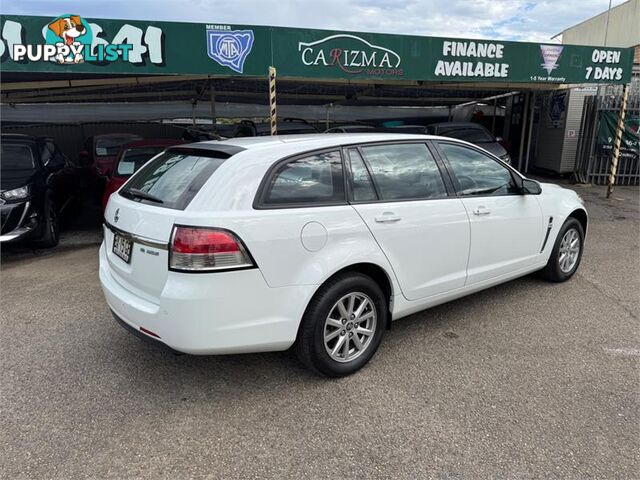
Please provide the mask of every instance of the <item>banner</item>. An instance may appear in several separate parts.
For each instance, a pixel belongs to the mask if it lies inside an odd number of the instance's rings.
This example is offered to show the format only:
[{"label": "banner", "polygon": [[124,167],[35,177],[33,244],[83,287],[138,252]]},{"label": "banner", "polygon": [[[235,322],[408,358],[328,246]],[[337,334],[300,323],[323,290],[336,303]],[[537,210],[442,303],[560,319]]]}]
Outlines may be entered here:
[{"label": "banner", "polygon": [[[597,134],[597,145],[599,150],[603,153],[611,155],[613,151],[613,144],[618,121],[618,113],[605,111],[601,113]],[[626,117],[624,122],[625,130],[623,133],[620,152],[621,158],[638,159],[640,146],[639,141],[639,137],[640,117]]]},{"label": "banner", "polygon": [[118,20],[85,18],[74,13],[51,17],[2,15],[0,27],[0,68],[6,72],[61,73],[145,75],[150,74],[214,75],[218,76],[265,77],[269,66],[277,67],[279,78],[306,79],[377,80],[453,82],[576,84],[595,83],[626,83],[630,81],[633,49],[483,40],[458,39],[243,25]]}]

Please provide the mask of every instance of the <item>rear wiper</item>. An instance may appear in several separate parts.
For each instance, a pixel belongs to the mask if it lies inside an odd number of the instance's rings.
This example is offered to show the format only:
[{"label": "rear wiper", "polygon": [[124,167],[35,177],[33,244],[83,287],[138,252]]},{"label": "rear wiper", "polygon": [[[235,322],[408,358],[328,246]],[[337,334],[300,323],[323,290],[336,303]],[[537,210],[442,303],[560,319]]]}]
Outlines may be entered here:
[{"label": "rear wiper", "polygon": [[161,199],[153,195],[139,189],[135,188],[129,188],[123,191],[124,193],[129,194],[133,197],[143,199],[162,204],[165,202]]}]

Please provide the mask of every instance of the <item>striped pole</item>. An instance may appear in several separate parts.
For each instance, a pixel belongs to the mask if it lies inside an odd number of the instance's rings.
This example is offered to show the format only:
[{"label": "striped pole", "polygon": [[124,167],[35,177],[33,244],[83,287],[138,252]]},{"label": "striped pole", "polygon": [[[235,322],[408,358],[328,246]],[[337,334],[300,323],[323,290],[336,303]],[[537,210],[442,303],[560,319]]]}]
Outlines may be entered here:
[{"label": "striped pole", "polygon": [[276,97],[276,71],[275,67],[269,67],[269,92],[270,114],[270,131],[271,135],[277,135],[277,120]]},{"label": "striped pole", "polygon": [[625,128],[624,122],[625,118],[628,96],[628,89],[627,84],[623,85],[623,90],[621,103],[615,135],[611,167],[607,189],[606,198],[610,197],[612,193],[616,178],[620,153],[622,138]]}]

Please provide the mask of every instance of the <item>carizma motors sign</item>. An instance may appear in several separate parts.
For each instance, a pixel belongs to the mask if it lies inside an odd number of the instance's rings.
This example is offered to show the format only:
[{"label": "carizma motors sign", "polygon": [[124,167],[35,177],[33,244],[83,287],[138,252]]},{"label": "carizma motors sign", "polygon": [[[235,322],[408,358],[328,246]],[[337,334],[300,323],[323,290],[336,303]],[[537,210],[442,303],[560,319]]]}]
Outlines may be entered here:
[{"label": "carizma motors sign", "polygon": [[339,69],[343,72],[351,75],[382,76],[400,76],[405,75],[401,66],[401,56],[391,49],[378,45],[373,44],[358,36],[350,34],[334,34],[313,42],[298,42],[298,49],[302,63],[309,67],[334,68]]}]

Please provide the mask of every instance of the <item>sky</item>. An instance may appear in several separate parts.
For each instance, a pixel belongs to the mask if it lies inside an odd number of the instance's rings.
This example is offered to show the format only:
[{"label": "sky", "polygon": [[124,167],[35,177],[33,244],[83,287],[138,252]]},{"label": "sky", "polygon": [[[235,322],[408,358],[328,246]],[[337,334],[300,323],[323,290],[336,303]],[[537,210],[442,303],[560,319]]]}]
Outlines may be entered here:
[{"label": "sky", "polygon": [[[209,23],[267,25],[386,33],[528,41],[547,41],[564,29],[604,11],[608,8],[609,0],[564,0],[546,1],[518,0],[223,0],[66,0],[62,2],[54,0],[0,0],[0,14],[57,16],[68,12],[91,18],[112,18]],[[625,0],[613,0],[613,6],[618,5]]]}]

